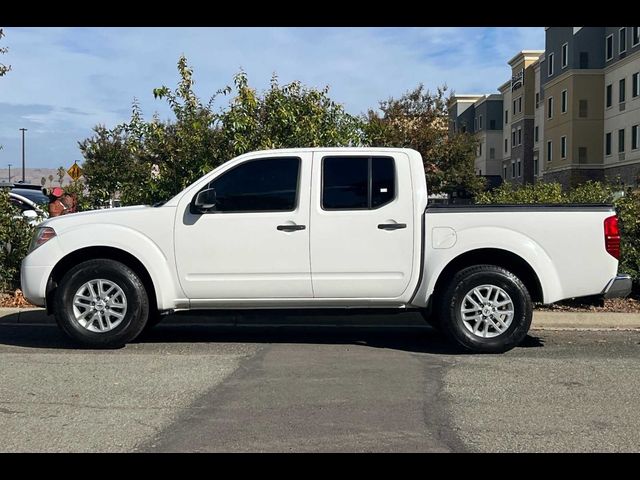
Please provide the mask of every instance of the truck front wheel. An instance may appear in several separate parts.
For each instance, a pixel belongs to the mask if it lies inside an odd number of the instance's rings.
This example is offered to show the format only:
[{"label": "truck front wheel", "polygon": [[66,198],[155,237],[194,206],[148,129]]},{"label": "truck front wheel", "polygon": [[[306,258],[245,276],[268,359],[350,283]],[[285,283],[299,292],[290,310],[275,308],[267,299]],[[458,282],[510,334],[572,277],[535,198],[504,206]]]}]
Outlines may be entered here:
[{"label": "truck front wheel", "polygon": [[77,342],[85,346],[95,348],[110,348],[122,346],[137,337],[144,328],[149,312],[149,301],[143,283],[134,271],[122,263],[109,259],[96,259],[83,262],[74,267],[65,274],[56,290],[54,298],[54,312],[57,323],[65,333]]},{"label": "truck front wheel", "polygon": [[520,279],[506,269],[492,265],[478,265],[463,269],[455,275],[441,297],[440,314],[440,324],[443,331],[451,340],[468,350],[480,353],[502,353],[515,347],[524,339],[531,325],[533,309],[531,298],[527,289]]}]

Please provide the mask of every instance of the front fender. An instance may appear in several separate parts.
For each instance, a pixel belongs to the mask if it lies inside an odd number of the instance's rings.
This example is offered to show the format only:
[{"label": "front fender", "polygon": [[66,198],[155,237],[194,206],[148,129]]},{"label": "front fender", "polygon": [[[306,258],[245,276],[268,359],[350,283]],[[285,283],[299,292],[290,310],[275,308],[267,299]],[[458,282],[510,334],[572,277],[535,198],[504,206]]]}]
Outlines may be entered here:
[{"label": "front fender", "polygon": [[113,224],[88,224],[73,227],[60,232],[57,237],[59,247],[62,251],[62,255],[65,256],[81,249],[93,247],[109,247],[121,250],[130,254],[137,258],[146,269],[150,276],[154,287],[159,309],[171,309],[179,307],[180,299],[184,299],[185,295],[175,280],[175,262],[148,236],[130,227]]}]

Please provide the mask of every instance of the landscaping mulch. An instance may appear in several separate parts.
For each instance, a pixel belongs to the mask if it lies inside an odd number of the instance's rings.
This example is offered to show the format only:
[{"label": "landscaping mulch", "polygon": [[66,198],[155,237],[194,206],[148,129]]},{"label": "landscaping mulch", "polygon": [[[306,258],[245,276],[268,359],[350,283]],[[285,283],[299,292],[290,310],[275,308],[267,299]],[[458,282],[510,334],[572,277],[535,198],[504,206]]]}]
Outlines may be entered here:
[{"label": "landscaping mulch", "polygon": [[34,306],[28,302],[24,297],[20,289],[16,289],[13,293],[0,293],[0,307],[23,308],[31,308]]}]

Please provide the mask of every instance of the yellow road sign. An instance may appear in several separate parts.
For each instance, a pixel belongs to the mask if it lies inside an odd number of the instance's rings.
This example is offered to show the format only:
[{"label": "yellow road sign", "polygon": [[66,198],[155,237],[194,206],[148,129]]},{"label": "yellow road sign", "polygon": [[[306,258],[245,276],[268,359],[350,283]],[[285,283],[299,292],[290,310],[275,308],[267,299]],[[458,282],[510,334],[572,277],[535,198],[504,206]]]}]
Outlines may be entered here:
[{"label": "yellow road sign", "polygon": [[83,173],[81,168],[78,166],[76,162],[74,162],[74,163],[67,171],[67,172],[71,178],[75,181],[76,181],[81,177]]}]

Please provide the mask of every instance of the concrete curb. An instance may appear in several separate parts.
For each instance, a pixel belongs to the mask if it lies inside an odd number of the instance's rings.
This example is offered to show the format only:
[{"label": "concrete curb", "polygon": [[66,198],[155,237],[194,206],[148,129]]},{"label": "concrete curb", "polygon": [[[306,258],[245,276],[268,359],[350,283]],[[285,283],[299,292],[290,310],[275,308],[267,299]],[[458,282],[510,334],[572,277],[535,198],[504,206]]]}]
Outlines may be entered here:
[{"label": "concrete curb", "polygon": [[[640,330],[640,314],[632,313],[588,312],[561,312],[535,311],[531,329],[584,330]],[[43,308],[0,308],[0,325],[56,325],[53,316],[48,316]],[[192,314],[169,316],[161,323],[167,325],[223,325],[227,326],[236,324],[236,316],[232,314],[217,315],[215,319],[202,314]],[[372,315],[369,322],[366,315],[361,315],[357,317],[350,318],[349,326],[357,325],[366,326],[396,326],[390,320],[376,321],[376,315]],[[329,320],[319,323],[310,323],[308,319],[296,320],[295,311],[281,322],[276,325],[293,325],[324,326],[339,325],[340,321],[333,322]],[[249,319],[242,322],[242,326],[260,326],[275,325],[263,320]],[[424,327],[424,323],[419,317],[416,321],[403,322],[397,327]]]}]

